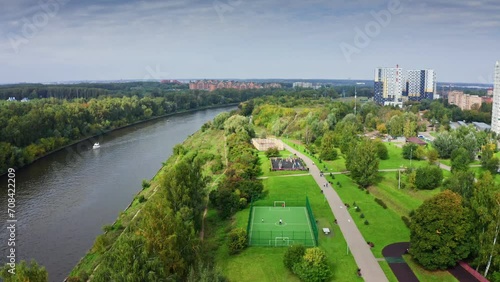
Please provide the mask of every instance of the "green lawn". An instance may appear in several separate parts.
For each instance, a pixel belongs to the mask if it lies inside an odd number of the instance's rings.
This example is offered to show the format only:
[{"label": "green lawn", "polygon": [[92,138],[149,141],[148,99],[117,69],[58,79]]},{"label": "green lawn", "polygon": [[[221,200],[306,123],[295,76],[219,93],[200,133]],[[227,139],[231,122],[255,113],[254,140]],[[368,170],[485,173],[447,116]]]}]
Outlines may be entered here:
[{"label": "green lawn", "polygon": [[[421,190],[399,189],[397,176],[397,172],[382,172],[378,174],[381,176],[381,181],[374,186],[369,188],[369,191],[375,196],[383,200],[389,207],[400,215],[408,216],[409,212],[418,208],[423,202],[425,200],[441,192],[440,187],[433,190]],[[401,173],[401,181],[404,182],[404,175]]]},{"label": "green lawn", "polygon": [[[332,281],[364,281],[356,275],[357,266],[351,254],[346,253],[347,245],[338,226],[333,224],[334,218],[330,208],[314,179],[310,176],[298,176],[294,177],[272,177],[263,180],[267,200],[272,201],[277,200],[296,201],[304,201],[307,194],[315,217],[318,222],[318,228],[328,227],[332,232],[329,236],[319,233],[319,246],[327,253],[333,274]],[[217,264],[231,281],[299,281],[283,265],[283,257],[286,247],[249,247],[239,255],[229,256],[226,248],[221,248],[217,255]],[[235,214],[233,226],[246,228],[249,214],[248,208]]]},{"label": "green lawn", "polygon": [[402,148],[400,148],[393,143],[388,142],[384,142],[388,150],[389,154],[389,159],[385,160],[381,160],[379,165],[379,169],[396,169],[402,167],[417,167],[424,166],[428,163],[424,160],[410,160],[404,159],[402,156]]},{"label": "green lawn", "polygon": [[428,271],[424,269],[417,263],[412,259],[410,255],[403,255],[403,258],[414,272],[417,277],[420,281],[437,282],[448,282],[446,281],[453,282],[458,281],[456,278],[447,271]]},{"label": "green lawn", "polygon": [[[440,188],[428,191],[397,190],[398,184],[395,172],[389,172],[385,173],[380,173],[381,181],[375,187],[369,188],[374,192],[369,194],[359,189],[355,183],[346,175],[335,175],[334,184],[340,182],[343,187],[334,186],[339,195],[344,202],[351,204],[350,212],[365,240],[374,242],[375,246],[372,250],[375,256],[379,258],[382,258],[381,250],[387,245],[398,242],[408,242],[410,233],[408,229],[401,219],[401,215],[407,215],[411,210],[416,208],[426,199],[440,192]],[[409,167],[411,162],[402,158],[401,149],[390,143],[385,143],[389,152],[390,160],[380,161],[380,169],[390,169],[398,168],[402,165]],[[417,277],[432,277],[437,280],[427,280],[423,279],[422,281],[455,281],[453,276],[447,272],[443,272],[435,277],[429,272],[422,273],[423,268],[414,267]],[[346,163],[342,160],[337,160],[333,162],[324,162],[320,164],[318,159],[314,156],[307,155],[319,166],[326,169],[324,171],[338,171],[333,169],[334,165],[340,163]],[[388,266],[386,262],[381,262],[382,269],[390,281],[397,281],[392,271]],[[374,201],[375,195],[385,201],[389,208],[384,210],[379,204]],[[426,160],[418,161],[412,160],[412,166],[417,167],[427,165]],[[288,144],[298,149],[303,153],[303,146],[296,144],[289,140],[283,140]],[[362,212],[356,212],[353,207],[354,201],[360,208]],[[443,170],[444,177],[448,177],[452,174],[448,171]],[[361,213],[366,217],[363,219],[359,218]],[[369,225],[364,224],[365,220],[369,221]],[[328,180],[332,180],[328,175]]]}]

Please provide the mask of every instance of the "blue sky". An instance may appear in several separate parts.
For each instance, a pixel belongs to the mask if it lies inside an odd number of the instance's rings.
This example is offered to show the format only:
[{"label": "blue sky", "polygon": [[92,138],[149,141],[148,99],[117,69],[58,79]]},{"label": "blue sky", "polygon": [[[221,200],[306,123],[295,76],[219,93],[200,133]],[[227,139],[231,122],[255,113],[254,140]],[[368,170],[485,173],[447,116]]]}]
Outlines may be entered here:
[{"label": "blue sky", "polygon": [[274,0],[218,0],[214,1],[186,0],[157,1],[153,0],[90,0],[24,0],[4,1],[0,13],[0,83],[82,80],[190,78],[278,78],[373,79],[374,67],[399,65],[406,69],[432,68],[436,70],[438,81],[455,82],[492,83],[495,60],[500,60],[500,3],[496,0],[382,0]]}]

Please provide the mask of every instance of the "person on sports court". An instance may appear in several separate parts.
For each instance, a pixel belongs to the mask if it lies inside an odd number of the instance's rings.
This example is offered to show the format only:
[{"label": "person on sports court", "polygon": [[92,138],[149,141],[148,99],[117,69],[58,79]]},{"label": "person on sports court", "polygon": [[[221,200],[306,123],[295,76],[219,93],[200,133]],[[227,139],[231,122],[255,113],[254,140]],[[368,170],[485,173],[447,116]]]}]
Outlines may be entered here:
[{"label": "person on sports court", "polygon": [[280,217],[279,224],[282,225],[282,219]]}]

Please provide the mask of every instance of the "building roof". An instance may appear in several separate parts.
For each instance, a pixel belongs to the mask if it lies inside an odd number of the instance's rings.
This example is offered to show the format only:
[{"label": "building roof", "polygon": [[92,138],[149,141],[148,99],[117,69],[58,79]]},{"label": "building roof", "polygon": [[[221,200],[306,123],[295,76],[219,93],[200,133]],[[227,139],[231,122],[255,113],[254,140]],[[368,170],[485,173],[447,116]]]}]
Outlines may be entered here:
[{"label": "building roof", "polygon": [[411,137],[407,138],[406,142],[415,143],[413,144],[422,145],[427,145],[427,143],[419,138],[415,137]]}]

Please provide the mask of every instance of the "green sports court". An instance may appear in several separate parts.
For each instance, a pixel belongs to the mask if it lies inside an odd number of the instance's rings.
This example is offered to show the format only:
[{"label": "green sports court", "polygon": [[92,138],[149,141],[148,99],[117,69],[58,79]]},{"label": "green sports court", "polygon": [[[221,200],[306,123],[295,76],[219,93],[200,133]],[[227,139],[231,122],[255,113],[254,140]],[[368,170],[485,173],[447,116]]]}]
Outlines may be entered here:
[{"label": "green sports court", "polygon": [[283,201],[275,201],[273,206],[252,206],[249,217],[248,232],[248,242],[250,246],[272,246],[274,247],[287,246],[295,244],[300,244],[306,246],[317,246],[317,231],[315,221],[311,211],[304,206],[289,206]]}]

